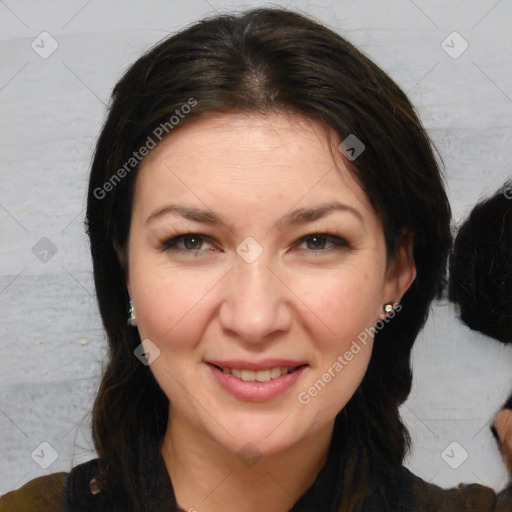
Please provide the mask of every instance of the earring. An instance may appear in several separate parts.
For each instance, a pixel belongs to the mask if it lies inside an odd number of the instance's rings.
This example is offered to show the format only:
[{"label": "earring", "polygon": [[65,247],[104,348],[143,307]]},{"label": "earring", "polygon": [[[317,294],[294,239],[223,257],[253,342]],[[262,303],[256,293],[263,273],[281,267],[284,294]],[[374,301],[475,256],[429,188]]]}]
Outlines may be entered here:
[{"label": "earring", "polygon": [[131,326],[136,326],[136,320],[135,309],[130,300],[130,307],[128,313],[129,313],[129,317],[127,323]]},{"label": "earring", "polygon": [[393,304],[391,303],[387,303],[383,305],[383,310],[385,314],[386,315],[390,314],[394,309]]}]

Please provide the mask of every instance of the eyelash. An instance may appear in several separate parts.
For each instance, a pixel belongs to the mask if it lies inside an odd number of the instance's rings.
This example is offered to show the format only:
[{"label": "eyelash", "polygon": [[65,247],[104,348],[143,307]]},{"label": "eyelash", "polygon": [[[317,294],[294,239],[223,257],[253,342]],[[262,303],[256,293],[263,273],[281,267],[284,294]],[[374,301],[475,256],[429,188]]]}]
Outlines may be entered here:
[{"label": "eyelash", "polygon": [[[190,250],[179,248],[178,249],[177,244],[187,238],[199,238],[203,240],[209,240],[208,236],[193,232],[188,232],[184,233],[174,233],[164,239],[160,240],[159,245],[160,250],[165,251],[169,251],[169,250],[192,254],[196,257],[205,250]],[[344,239],[331,233],[312,233],[297,240],[296,244],[300,244],[311,238],[316,237],[329,241],[339,247],[319,250],[313,250],[305,249],[314,256],[319,256],[331,252],[331,250],[338,250],[350,248],[350,244]]]}]

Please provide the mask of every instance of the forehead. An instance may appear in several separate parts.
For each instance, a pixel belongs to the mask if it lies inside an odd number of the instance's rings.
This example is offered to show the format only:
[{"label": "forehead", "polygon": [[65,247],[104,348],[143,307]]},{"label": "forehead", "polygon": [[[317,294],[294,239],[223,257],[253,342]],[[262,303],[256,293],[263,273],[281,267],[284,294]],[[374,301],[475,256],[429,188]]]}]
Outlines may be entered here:
[{"label": "forehead", "polygon": [[222,113],[196,119],[172,132],[142,161],[137,179],[135,202],[147,204],[177,198],[185,198],[208,205],[212,203],[254,208],[270,197],[290,207],[299,202],[314,202],[337,199],[341,199],[355,207],[373,210],[365,194],[346,165],[337,147],[339,142],[334,134],[321,125],[309,119],[295,115],[276,113],[265,115],[258,114]]}]

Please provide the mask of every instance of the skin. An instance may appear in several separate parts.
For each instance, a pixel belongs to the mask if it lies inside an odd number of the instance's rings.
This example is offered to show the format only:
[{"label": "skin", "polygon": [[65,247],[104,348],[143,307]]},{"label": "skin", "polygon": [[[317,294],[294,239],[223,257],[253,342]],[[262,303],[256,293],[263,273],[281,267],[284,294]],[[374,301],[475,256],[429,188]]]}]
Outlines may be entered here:
[{"label": "skin", "polygon": [[[182,126],[166,138],[142,161],[136,183],[128,249],[127,287],[135,309],[141,340],[150,339],[161,352],[149,367],[171,403],[168,428],[161,450],[180,506],[189,511],[216,512],[236,505],[239,512],[287,512],[314,481],[326,458],[336,415],[356,391],[366,372],[373,344],[371,337],[352,360],[305,406],[296,399],[299,392],[307,391],[350,347],[359,334],[382,318],[382,304],[398,302],[416,276],[410,239],[402,244],[396,256],[388,262],[381,222],[365,194],[349,172],[333,138],[322,127],[309,120],[276,113],[267,116],[231,113],[211,115]],[[273,357],[303,360],[309,365],[293,387],[272,400],[258,403],[239,400],[219,386],[205,360],[236,358],[253,361]],[[335,211],[315,221],[278,227],[275,222],[293,209],[310,207],[336,200],[359,212]],[[172,203],[212,210],[225,218],[226,224],[213,225],[192,221],[170,212],[147,219],[155,212]],[[237,246],[249,236],[255,239],[264,252],[250,264],[236,253]],[[179,242],[178,249],[162,250],[160,241],[176,236],[174,232],[204,234],[204,238]],[[328,232],[347,241],[340,247],[327,238],[313,240],[305,236]],[[248,450],[248,442],[260,459],[250,466],[237,455]]]},{"label": "skin", "polygon": [[497,414],[494,420],[493,425],[497,438],[496,440],[504,461],[507,467],[509,475],[512,477],[512,410],[508,408],[502,408]]}]

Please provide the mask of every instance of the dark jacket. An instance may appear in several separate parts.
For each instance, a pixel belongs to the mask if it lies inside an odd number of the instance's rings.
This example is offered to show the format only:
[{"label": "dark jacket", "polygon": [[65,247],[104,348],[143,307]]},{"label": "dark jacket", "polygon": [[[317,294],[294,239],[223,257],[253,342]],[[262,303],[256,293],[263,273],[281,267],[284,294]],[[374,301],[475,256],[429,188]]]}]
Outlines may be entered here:
[{"label": "dark jacket", "polygon": [[[98,458],[72,468],[70,473],[61,472],[37,478],[29,482],[18,490],[11,492],[0,498],[0,512],[91,512],[115,510],[115,498],[102,491],[95,494],[91,493],[90,483],[94,476]],[[424,481],[402,466],[388,474],[385,488],[393,487],[397,494],[396,512],[512,512],[512,483],[498,494],[490,488],[479,484],[461,485],[457,488],[444,489]],[[150,472],[147,465],[141,473],[140,477],[146,491],[148,510],[156,512],[187,512],[177,507],[172,486],[163,458],[159,455],[152,463]],[[317,489],[312,486],[294,506],[292,511],[317,512],[328,512],[333,495],[332,488]],[[369,491],[365,503],[365,511],[378,512],[383,509],[381,498],[378,493]]]}]

